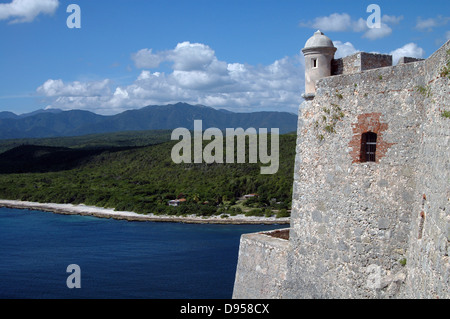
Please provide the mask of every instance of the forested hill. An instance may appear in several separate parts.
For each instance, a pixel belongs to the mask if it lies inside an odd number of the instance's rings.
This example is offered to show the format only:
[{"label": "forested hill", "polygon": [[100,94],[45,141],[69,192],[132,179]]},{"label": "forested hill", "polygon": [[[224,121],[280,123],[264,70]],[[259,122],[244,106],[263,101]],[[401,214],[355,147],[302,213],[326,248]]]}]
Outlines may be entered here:
[{"label": "forested hill", "polygon": [[[286,209],[290,207],[292,192],[296,134],[279,135],[280,151],[278,173],[271,175],[260,175],[261,163],[251,164],[175,164],[171,158],[171,150],[178,141],[171,141],[148,146],[136,145],[126,146],[124,139],[111,140],[109,147],[104,146],[96,148],[58,146],[28,145],[19,146],[0,154],[0,198],[41,202],[85,204],[143,213],[178,214],[194,213],[204,215],[227,212],[232,213],[240,210],[238,198],[246,194],[255,193],[259,195],[249,207],[267,209]],[[177,198],[187,199],[183,206],[177,207],[168,206],[168,201]],[[136,139],[129,137],[132,141],[135,145]],[[120,140],[120,147],[114,144]]]},{"label": "forested hill", "polygon": [[203,120],[203,128],[215,127],[222,130],[229,128],[278,128],[281,134],[295,131],[297,126],[297,115],[285,112],[266,112],[236,113],[200,105],[191,105],[183,103],[168,105],[159,105],[149,106],[139,109],[126,111],[115,115],[105,116],[82,110],[63,111],[59,110],[41,110],[20,116],[10,112],[0,112],[0,139],[56,137],[67,136],[78,136],[92,134],[125,131],[148,130],[171,130],[182,126],[192,131],[194,120]]},{"label": "forested hill", "polygon": [[92,150],[100,148],[106,149],[111,148],[130,147],[147,146],[169,141],[171,138],[171,130],[145,130],[143,131],[129,131],[109,133],[92,134],[88,135],[64,137],[36,138],[24,138],[0,140],[0,154],[19,146],[27,145],[42,146],[59,147],[77,149],[90,149]]}]

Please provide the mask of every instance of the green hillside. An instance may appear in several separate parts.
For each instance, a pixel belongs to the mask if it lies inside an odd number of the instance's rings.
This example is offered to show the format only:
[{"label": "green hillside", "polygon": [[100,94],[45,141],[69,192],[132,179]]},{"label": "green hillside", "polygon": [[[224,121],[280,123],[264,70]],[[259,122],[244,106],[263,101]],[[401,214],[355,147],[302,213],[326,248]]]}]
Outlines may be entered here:
[{"label": "green hillside", "polygon": [[30,138],[10,139],[0,140],[0,153],[2,153],[13,148],[24,145],[34,145],[58,147],[67,147],[79,149],[96,148],[123,147],[140,146],[146,146],[163,142],[170,141],[171,130],[144,130],[142,131],[125,131],[109,133],[92,134],[79,136],[43,138]]},{"label": "green hillside", "polygon": [[[84,204],[142,213],[210,215],[220,213],[231,214],[252,209],[251,214],[270,214],[279,210],[283,213],[290,207],[292,192],[296,134],[280,135],[280,163],[278,173],[271,175],[260,175],[261,163],[253,164],[174,164],[171,158],[171,150],[177,141],[171,141],[155,145],[142,147],[134,145],[127,146],[125,141],[120,145],[129,149],[107,148],[73,148],[24,146],[12,149],[0,155],[0,165],[3,169],[0,179],[0,198],[42,202]],[[186,202],[178,207],[168,206],[168,200],[185,197]],[[260,196],[244,203],[237,199],[248,193],[256,193]],[[20,163],[28,163],[26,173],[15,173]],[[54,163],[46,168],[45,163]],[[8,171],[5,162],[10,166]],[[59,161],[61,167],[56,168]]]}]

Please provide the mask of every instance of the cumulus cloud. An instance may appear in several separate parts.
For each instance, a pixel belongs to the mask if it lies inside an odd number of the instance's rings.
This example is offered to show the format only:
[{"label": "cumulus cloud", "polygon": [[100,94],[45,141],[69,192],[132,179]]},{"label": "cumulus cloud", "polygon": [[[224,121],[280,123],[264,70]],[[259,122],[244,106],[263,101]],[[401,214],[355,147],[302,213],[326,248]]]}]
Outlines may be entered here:
[{"label": "cumulus cloud", "polygon": [[326,32],[328,31],[332,31],[336,32],[341,31],[346,31],[352,27],[352,20],[349,14],[343,13],[344,14],[334,13],[329,16],[318,17],[314,19],[313,23],[301,23],[301,26],[310,26],[310,25],[314,28],[319,29]]},{"label": "cumulus cloud", "polygon": [[337,32],[350,31],[359,32],[363,31],[367,29],[366,20],[361,18],[358,20],[353,20],[349,14],[345,13],[334,13],[328,16],[317,17],[312,21],[299,23],[301,27],[310,27],[315,29],[319,29],[325,32]]},{"label": "cumulus cloud", "polygon": [[374,40],[383,38],[389,36],[392,32],[392,30],[387,24],[383,23],[382,22],[379,28],[371,28],[366,31],[363,36],[363,38],[367,38],[371,40]]},{"label": "cumulus cloud", "polygon": [[363,33],[363,37],[372,40],[383,38],[388,36],[392,33],[392,29],[389,25],[399,24],[403,17],[404,16],[395,16],[383,15],[381,18],[381,25],[377,28],[369,28],[365,19],[361,18],[356,20],[352,19],[350,15],[346,13],[333,13],[328,16],[317,17],[313,20],[308,22],[301,22],[300,27],[308,27],[320,30],[326,32],[341,32],[348,31],[360,33]]},{"label": "cumulus cloud", "polygon": [[101,96],[110,93],[109,85],[110,81],[106,79],[102,81],[90,82],[82,82],[76,81],[69,83],[65,83],[60,79],[57,80],[49,79],[42,85],[38,87],[37,92],[42,95],[49,97],[61,96],[80,97],[90,97]]},{"label": "cumulus cloud", "polygon": [[152,49],[142,49],[137,52],[133,54],[132,55],[132,59],[134,62],[136,67],[139,68],[155,68],[159,67],[160,63],[164,61],[164,57],[159,54],[154,54],[152,53]]},{"label": "cumulus cloud", "polygon": [[208,46],[200,43],[183,42],[178,44],[175,49],[166,53],[167,57],[166,59],[174,62],[173,69],[181,71],[192,71],[196,70],[200,71],[204,70],[214,62],[216,62],[215,52]]},{"label": "cumulus cloud", "polygon": [[[50,107],[64,109],[85,109],[101,114],[115,114],[126,110],[139,108],[149,105],[159,105],[180,102],[199,104],[242,112],[278,109],[282,111],[296,112],[301,100],[301,94],[304,90],[304,70],[303,56],[299,55],[283,57],[268,65],[254,65],[239,63],[232,63],[218,60],[214,51],[207,45],[198,43],[182,42],[172,49],[156,52],[150,49],[143,49],[131,55],[139,72],[131,83],[117,87],[112,80],[81,82],[65,82],[60,79],[50,79],[37,88],[37,93],[46,99]],[[424,58],[425,51],[414,43],[409,43],[391,52],[395,64],[401,56]],[[337,49],[336,58],[344,57],[360,51],[350,42],[333,41]],[[154,66],[163,62],[170,63],[169,71],[155,70]],[[156,55],[158,63],[144,59]]]},{"label": "cumulus cloud", "polygon": [[394,24],[396,25],[400,23],[401,19],[402,21],[404,17],[402,16],[395,16],[383,15],[381,21],[385,23]]},{"label": "cumulus cloud", "polygon": [[187,89],[204,89],[211,88],[230,83],[227,69],[228,65],[226,62],[220,61],[216,58],[215,53],[209,46],[199,43],[181,42],[173,50],[169,50],[153,53],[152,49],[143,49],[131,55],[136,67],[140,69],[146,68],[151,69],[158,68],[162,62],[171,62],[173,71],[171,75],[172,80],[176,82],[181,87]]},{"label": "cumulus cloud", "polygon": [[[207,45],[199,43],[181,42],[173,49],[156,52],[151,49],[142,49],[130,56],[140,72],[134,81],[128,85],[113,87],[110,80],[94,82],[75,82],[65,83],[61,80],[49,79],[37,89],[38,93],[47,98],[52,107],[64,109],[85,109],[104,114],[113,114],[129,109],[138,108],[149,105],[182,102],[225,108],[235,111],[279,110],[296,112],[301,100],[301,93],[304,87],[304,67],[300,56],[280,58],[269,65],[253,65],[227,62],[218,60],[213,49]],[[156,69],[163,62],[170,63],[171,71],[166,73]]]},{"label": "cumulus cloud", "polygon": [[439,16],[435,18],[422,19],[424,18],[418,16],[415,28],[420,31],[425,31],[429,32],[433,31],[433,28],[443,26],[450,22],[450,17]]},{"label": "cumulus cloud", "polygon": [[402,57],[406,57],[423,58],[426,52],[415,43],[408,43],[402,47],[392,51],[388,54],[392,55],[393,59],[393,64],[397,64],[398,60]]},{"label": "cumulus cloud", "polygon": [[338,41],[333,41],[334,46],[338,49],[337,50],[335,54],[335,57],[336,59],[348,56],[357,52],[359,52],[359,50],[355,49],[355,48],[352,43],[348,42],[342,43],[344,42]]},{"label": "cumulus cloud", "polygon": [[132,54],[132,60],[134,61],[137,68],[157,68],[163,62],[173,62],[173,70],[183,71],[204,70],[214,62],[217,62],[214,51],[208,46],[204,44],[198,43],[183,42],[178,44],[173,50],[169,50],[153,53],[153,49],[142,49],[137,52]]},{"label": "cumulus cloud", "polygon": [[14,0],[10,3],[0,3],[0,20],[10,20],[9,23],[17,23],[32,22],[38,15],[43,14],[53,14],[59,6],[59,0]]}]

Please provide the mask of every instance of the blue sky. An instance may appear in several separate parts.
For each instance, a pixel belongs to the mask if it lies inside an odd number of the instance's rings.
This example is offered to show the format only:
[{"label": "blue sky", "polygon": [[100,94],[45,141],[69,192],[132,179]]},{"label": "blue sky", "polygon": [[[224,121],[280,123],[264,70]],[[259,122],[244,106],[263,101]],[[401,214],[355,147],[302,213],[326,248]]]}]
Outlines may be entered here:
[{"label": "blue sky", "polygon": [[[421,1],[385,0],[358,1],[350,0],[311,1],[289,0],[64,0],[0,0],[0,111],[10,111],[19,114],[42,108],[79,109],[89,110],[101,114],[112,114],[149,105],[184,102],[243,112],[265,110],[286,111],[296,113],[304,90],[304,73],[302,49],[306,41],[319,28],[335,42],[338,57],[361,51],[393,54],[395,58],[403,55],[427,58],[450,38],[450,0]],[[365,22],[371,13],[366,12],[367,6],[372,3],[380,6],[382,21],[380,29],[368,29]],[[78,4],[81,9],[81,28],[68,28],[66,22],[70,14],[66,10],[70,4]]]}]

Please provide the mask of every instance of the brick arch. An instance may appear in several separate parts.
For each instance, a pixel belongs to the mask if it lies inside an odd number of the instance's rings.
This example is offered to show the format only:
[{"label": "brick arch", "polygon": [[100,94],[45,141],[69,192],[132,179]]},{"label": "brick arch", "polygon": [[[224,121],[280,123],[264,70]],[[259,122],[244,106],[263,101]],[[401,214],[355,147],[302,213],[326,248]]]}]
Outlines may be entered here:
[{"label": "brick arch", "polygon": [[361,138],[363,133],[372,132],[377,134],[377,138],[376,155],[375,162],[378,163],[381,158],[385,156],[385,154],[390,147],[396,143],[385,142],[383,136],[383,132],[388,129],[388,124],[380,122],[381,113],[366,113],[358,115],[358,122],[352,124],[353,136],[348,146],[352,148],[350,155],[352,159],[352,163],[361,163]]}]

